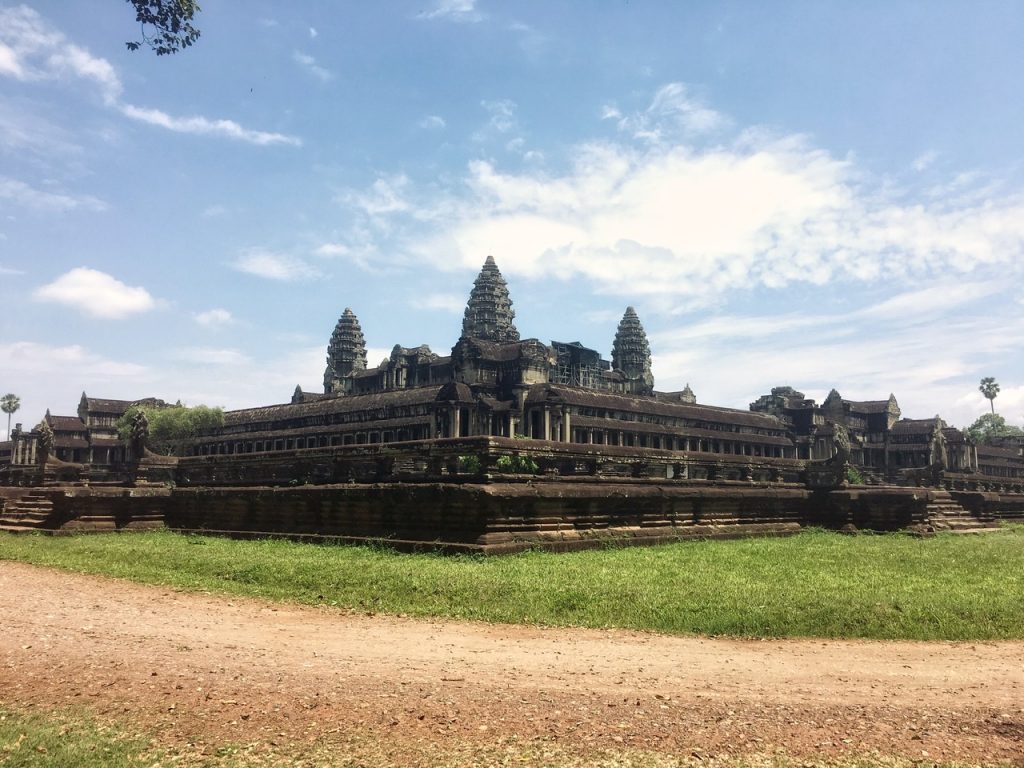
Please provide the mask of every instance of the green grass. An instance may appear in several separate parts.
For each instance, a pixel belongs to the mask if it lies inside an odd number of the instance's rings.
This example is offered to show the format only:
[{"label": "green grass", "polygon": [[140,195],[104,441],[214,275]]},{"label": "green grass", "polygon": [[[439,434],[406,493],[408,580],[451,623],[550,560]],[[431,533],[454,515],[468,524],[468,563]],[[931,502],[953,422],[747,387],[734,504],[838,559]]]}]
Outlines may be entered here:
[{"label": "green grass", "polygon": [[536,552],[493,558],[396,553],[382,548],[309,545],[280,540],[240,541],[157,532],[127,535],[53,537],[0,535],[0,558],[175,587],[369,611],[514,623],[630,628],[670,633],[770,637],[796,636],[939,640],[1021,639],[1024,635],[1024,526],[1013,526],[985,536],[940,535],[926,540],[903,535],[847,536],[812,530],[793,537],[687,542],[651,548],[614,548],[567,554]]},{"label": "green grass", "polygon": [[0,766],[16,766],[26,768],[62,766],[81,768],[122,768],[154,765],[159,755],[146,740],[117,729],[101,725],[85,714],[44,714],[19,712],[0,705]]}]

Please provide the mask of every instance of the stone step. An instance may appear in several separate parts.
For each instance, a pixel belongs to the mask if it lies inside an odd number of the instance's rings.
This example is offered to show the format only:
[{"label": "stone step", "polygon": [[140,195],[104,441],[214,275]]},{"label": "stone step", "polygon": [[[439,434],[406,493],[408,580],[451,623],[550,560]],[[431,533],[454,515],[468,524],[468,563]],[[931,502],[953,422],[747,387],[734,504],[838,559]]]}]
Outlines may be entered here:
[{"label": "stone step", "polygon": [[21,534],[34,533],[44,529],[28,526],[22,526],[14,524],[7,524],[0,520],[0,532],[15,534]]}]

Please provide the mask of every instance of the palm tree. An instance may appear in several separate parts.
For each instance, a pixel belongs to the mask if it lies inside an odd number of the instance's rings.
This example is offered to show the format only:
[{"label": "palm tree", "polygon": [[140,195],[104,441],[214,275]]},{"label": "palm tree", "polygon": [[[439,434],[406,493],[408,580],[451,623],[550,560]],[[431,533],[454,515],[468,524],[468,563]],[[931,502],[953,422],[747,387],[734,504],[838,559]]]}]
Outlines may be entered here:
[{"label": "palm tree", "polygon": [[20,399],[16,394],[8,393],[3,396],[0,400],[0,410],[7,414],[8,418],[7,431],[7,439],[10,440],[10,427],[11,415],[20,409]]},{"label": "palm tree", "polygon": [[989,399],[992,413],[994,415],[994,401],[1000,390],[1000,386],[993,377],[985,377],[980,380],[979,390],[985,398]]}]

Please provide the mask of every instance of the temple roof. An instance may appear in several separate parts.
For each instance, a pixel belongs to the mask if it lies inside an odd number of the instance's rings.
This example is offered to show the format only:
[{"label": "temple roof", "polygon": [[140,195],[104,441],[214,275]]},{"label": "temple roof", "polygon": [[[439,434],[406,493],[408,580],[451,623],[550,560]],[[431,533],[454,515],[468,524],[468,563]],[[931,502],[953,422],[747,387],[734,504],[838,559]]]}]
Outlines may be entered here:
[{"label": "temple roof", "polygon": [[[560,385],[545,384],[532,386],[526,402],[555,401],[575,405],[638,413],[644,413],[709,422],[724,423],[782,432],[786,427],[777,417],[743,410],[712,406],[691,404],[680,402],[669,402],[645,396],[629,396]],[[637,422],[623,422],[630,425]]]},{"label": "temple roof", "polygon": [[266,421],[284,419],[298,419],[335,413],[348,413],[356,411],[370,411],[391,406],[399,406],[430,403],[435,400],[442,387],[437,385],[387,391],[377,393],[326,398],[313,401],[272,405],[224,412],[224,428]]},{"label": "temple roof", "polygon": [[480,339],[497,342],[519,341],[519,334],[514,324],[515,315],[506,282],[500,272],[492,256],[488,256],[473,286],[464,315],[462,334],[464,338]]},{"label": "temple roof", "polygon": [[78,416],[59,416],[49,415],[48,421],[54,432],[86,432],[86,425]]}]

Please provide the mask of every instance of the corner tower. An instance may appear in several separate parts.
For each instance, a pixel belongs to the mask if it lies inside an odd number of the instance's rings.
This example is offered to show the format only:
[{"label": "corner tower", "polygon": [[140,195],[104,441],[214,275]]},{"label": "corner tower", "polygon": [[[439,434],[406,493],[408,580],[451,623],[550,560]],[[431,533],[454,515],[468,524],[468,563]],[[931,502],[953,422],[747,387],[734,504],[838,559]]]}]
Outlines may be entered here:
[{"label": "corner tower", "polygon": [[506,282],[500,272],[492,256],[488,256],[474,284],[466,308],[463,321],[462,337],[479,339],[497,342],[513,342],[520,340],[519,334],[514,324],[515,315]]},{"label": "corner tower", "polygon": [[628,306],[618,326],[614,341],[611,355],[613,368],[622,372],[626,380],[626,390],[632,394],[652,394],[654,382],[651,367],[650,348],[646,333],[633,307]]},{"label": "corner tower", "polygon": [[327,365],[324,376],[324,393],[344,394],[351,390],[351,378],[354,373],[367,369],[367,361],[365,341],[358,319],[350,308],[345,308],[335,327],[328,346]]}]

